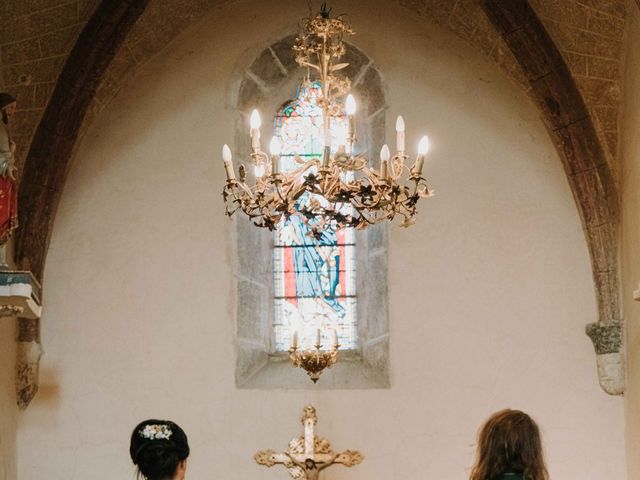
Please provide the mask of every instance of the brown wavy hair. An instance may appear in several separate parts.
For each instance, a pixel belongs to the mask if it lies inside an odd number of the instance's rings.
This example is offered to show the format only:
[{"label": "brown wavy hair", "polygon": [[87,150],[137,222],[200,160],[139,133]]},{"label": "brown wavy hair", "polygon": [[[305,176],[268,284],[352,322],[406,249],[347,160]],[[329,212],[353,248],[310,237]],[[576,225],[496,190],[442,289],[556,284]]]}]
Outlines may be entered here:
[{"label": "brown wavy hair", "polygon": [[522,474],[525,480],[548,480],[549,476],[545,465],[540,434],[537,424],[526,413],[516,410],[505,409],[494,414],[488,419],[479,432],[475,464],[471,472],[470,480],[494,480],[507,473],[517,473]]}]

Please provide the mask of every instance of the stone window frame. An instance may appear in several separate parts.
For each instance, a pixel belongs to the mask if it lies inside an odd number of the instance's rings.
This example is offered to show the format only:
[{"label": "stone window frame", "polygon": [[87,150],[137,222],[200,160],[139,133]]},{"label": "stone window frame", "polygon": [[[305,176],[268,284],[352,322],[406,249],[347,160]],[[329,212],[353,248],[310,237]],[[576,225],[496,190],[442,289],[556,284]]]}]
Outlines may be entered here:
[{"label": "stone window frame", "polygon": [[[245,216],[236,215],[232,232],[232,245],[236,286],[235,305],[236,387],[266,389],[280,388],[361,389],[390,387],[387,274],[388,228],[384,223],[356,233],[356,261],[358,350],[340,351],[338,363],[323,373],[317,384],[312,383],[303,370],[291,367],[286,352],[275,352],[273,327],[274,314],[273,247],[273,233],[265,229],[255,227]],[[237,81],[233,109],[238,112],[235,122],[234,154],[235,158],[245,158],[250,146],[247,126],[251,109],[258,108],[263,115],[263,143],[267,142],[270,134],[268,118],[293,96],[305,72],[297,66],[291,50],[296,35],[290,35],[274,43],[260,53]],[[358,101],[357,123],[358,151],[364,151],[373,162],[384,141],[386,105],[381,75],[370,59],[353,45],[349,45],[344,60],[350,65],[342,71],[352,80],[352,90]]]}]

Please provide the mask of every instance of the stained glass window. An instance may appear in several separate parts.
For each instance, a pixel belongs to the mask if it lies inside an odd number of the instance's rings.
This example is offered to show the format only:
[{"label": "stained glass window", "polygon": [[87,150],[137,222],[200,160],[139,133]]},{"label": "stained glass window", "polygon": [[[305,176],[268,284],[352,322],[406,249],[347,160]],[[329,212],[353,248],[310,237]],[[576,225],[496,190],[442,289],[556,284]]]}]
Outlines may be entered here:
[{"label": "stained glass window", "polygon": [[[334,232],[325,232],[320,240],[307,235],[309,228],[298,216],[292,216],[279,224],[274,237],[274,253],[275,308],[274,325],[276,351],[285,351],[289,349],[294,331],[298,332],[301,347],[306,348],[315,343],[317,329],[321,329],[323,346],[331,345],[336,334],[342,349],[357,349],[356,254],[354,228],[347,228]],[[319,81],[301,85],[295,98],[283,106],[275,117],[275,134],[282,139],[282,149],[280,169],[286,171],[299,167],[294,158],[296,154],[303,159],[321,158],[324,143],[323,136],[323,110],[317,103],[321,89]],[[337,146],[338,131],[346,129],[346,119],[342,117],[332,117],[330,123],[332,135],[332,150]],[[310,195],[304,195],[299,201],[302,205],[310,200]]]}]

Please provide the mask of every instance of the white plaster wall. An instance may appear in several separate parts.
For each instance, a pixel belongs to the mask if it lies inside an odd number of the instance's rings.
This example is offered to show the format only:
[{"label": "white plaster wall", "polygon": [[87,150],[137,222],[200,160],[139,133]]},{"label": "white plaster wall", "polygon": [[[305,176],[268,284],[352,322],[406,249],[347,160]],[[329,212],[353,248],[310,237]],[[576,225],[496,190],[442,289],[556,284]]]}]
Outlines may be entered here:
[{"label": "white plaster wall", "polygon": [[640,12],[635,4],[630,1],[627,31],[627,58],[625,76],[624,118],[622,137],[622,157],[623,161],[622,184],[622,248],[624,316],[626,322],[628,382],[625,396],[626,414],[626,444],[629,480],[640,480],[640,458],[638,454],[640,447],[640,302],[633,301],[633,291],[639,289],[640,275],[640,197],[640,53],[637,48],[640,43]]},{"label": "white plaster wall", "polygon": [[16,478],[17,472],[16,438],[17,418],[17,412],[15,390],[15,366],[16,348],[15,335],[16,322],[15,317],[0,318],[0,480],[12,480]]},{"label": "white plaster wall", "polygon": [[580,222],[561,165],[532,105],[503,75],[458,40],[399,8],[365,0],[333,1],[334,12],[349,12],[358,35],[352,42],[377,62],[387,84],[388,126],[402,112],[408,125],[408,145],[413,146],[424,132],[431,135],[433,150],[425,169],[438,196],[423,203],[416,227],[391,230],[389,268],[392,389],[371,391],[321,391],[255,391],[234,389],[233,251],[220,195],[224,175],[219,156],[221,145],[234,139],[231,104],[234,83],[260,50],[294,30],[307,6],[292,0],[282,0],[275,9],[272,2],[236,2],[213,13],[164,50],[112,103],[107,113],[93,125],[78,150],[57,217],[46,269],[43,382],[57,387],[37,398],[18,423],[19,480],[132,478],[133,472],[128,456],[128,435],[137,421],[150,417],[172,418],[186,429],[192,443],[189,478],[284,479],[284,469],[257,467],[251,458],[258,449],[283,447],[301,430],[298,419],[305,401],[315,403],[320,417],[319,432],[329,437],[337,449],[361,448],[366,461],[355,469],[333,468],[326,473],[331,479],[466,478],[472,464],[476,429],[491,412],[505,407],[524,408],[541,423],[552,478],[594,480],[625,477],[623,399],[606,396],[597,385],[593,348],[584,333],[584,324],[597,319],[590,265]]}]

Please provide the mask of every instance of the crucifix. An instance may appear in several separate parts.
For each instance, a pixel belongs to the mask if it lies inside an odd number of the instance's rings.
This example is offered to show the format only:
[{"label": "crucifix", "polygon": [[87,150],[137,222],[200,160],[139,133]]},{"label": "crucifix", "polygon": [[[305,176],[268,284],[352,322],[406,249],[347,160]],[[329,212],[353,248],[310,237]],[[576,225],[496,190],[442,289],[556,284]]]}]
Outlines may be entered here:
[{"label": "crucifix", "polygon": [[290,441],[287,449],[281,453],[270,450],[261,451],[255,454],[254,458],[257,463],[269,467],[279,464],[284,465],[288,470],[291,477],[296,480],[318,480],[320,471],[334,464],[341,464],[348,467],[361,463],[364,457],[360,452],[349,450],[339,453],[333,452],[329,440],[315,436],[315,427],[317,423],[317,416],[314,406],[308,405],[304,408],[301,419],[304,429],[304,436],[295,438]]}]

